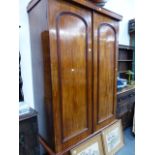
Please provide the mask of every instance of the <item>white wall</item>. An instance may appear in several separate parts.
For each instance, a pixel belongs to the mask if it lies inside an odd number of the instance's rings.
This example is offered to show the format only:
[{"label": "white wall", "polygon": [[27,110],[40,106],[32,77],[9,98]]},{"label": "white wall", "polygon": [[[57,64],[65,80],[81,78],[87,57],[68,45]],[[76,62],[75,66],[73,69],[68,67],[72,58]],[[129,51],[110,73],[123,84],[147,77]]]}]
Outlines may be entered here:
[{"label": "white wall", "polygon": [[135,9],[134,0],[110,0],[105,4],[105,8],[113,11],[123,16],[123,20],[120,23],[119,40],[119,44],[129,45],[129,41],[128,26],[128,21],[131,19],[135,18]]},{"label": "white wall", "polygon": [[27,11],[26,10],[27,5],[30,0],[20,0],[19,3],[19,25],[22,27],[19,30],[19,48],[21,55],[21,71],[23,82],[24,101],[26,103],[32,107],[33,109],[34,107],[33,89],[32,75],[31,58],[30,41],[29,27]]}]

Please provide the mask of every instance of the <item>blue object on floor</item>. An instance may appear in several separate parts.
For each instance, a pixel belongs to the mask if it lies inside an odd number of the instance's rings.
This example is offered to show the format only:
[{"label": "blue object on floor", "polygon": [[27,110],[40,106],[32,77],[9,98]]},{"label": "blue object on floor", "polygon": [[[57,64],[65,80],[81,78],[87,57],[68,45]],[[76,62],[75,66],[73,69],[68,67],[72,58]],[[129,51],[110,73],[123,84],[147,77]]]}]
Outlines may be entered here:
[{"label": "blue object on floor", "polygon": [[133,133],[132,132],[132,128],[128,128],[124,130],[124,144],[125,142],[124,146],[114,155],[135,155],[135,137]]}]

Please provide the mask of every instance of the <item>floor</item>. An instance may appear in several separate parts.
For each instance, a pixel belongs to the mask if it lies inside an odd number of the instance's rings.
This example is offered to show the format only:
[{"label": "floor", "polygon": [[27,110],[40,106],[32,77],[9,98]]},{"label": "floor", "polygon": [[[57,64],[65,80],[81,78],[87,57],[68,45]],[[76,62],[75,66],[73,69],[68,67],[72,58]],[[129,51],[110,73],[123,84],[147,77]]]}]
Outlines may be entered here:
[{"label": "floor", "polygon": [[132,128],[128,128],[124,130],[124,138],[125,144],[122,149],[121,149],[114,155],[135,155],[135,137],[133,133],[132,132]]}]

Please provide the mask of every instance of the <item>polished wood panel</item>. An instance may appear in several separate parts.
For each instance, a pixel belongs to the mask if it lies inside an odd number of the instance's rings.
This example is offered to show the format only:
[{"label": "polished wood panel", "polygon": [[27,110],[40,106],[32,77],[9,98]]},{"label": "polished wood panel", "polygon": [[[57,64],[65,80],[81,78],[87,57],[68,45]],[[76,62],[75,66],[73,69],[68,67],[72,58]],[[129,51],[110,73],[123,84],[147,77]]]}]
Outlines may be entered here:
[{"label": "polished wood panel", "polygon": [[[80,132],[87,130],[88,126],[87,121],[88,123],[88,87],[87,89],[88,73],[87,59],[88,51],[87,47],[88,41],[88,27],[86,22],[85,24],[85,20],[76,14],[69,12],[63,12],[57,19],[57,38],[58,52],[59,74],[59,83],[60,99],[62,126],[61,124],[62,130],[62,136],[65,141],[71,138]],[[79,122],[80,116],[84,118]],[[69,22],[65,22],[66,19]],[[74,48],[71,46],[74,45]]]},{"label": "polished wood panel", "polygon": [[50,54],[49,37],[49,31],[45,31],[41,33],[42,45],[43,54],[44,72],[44,90],[45,94],[44,98],[44,102],[46,110],[46,114],[47,130],[47,136],[50,137],[50,141],[48,141],[51,148],[54,149],[55,147],[54,139],[51,139],[51,137],[54,137],[54,129],[52,125],[53,125],[53,117],[52,112],[53,114],[52,103],[52,95],[51,86],[52,88],[51,73],[50,58]]},{"label": "polished wood panel", "polygon": [[109,25],[104,23],[100,25],[98,29],[98,46],[97,69],[97,108],[98,114],[97,118],[98,120],[98,124],[103,121],[108,117],[111,117],[113,114],[114,113],[112,105],[113,101],[114,87],[114,61],[115,43],[115,32],[113,28]]},{"label": "polished wood panel", "polygon": [[94,111],[94,129],[97,130],[107,124],[115,118],[115,110],[116,90],[116,71],[117,67],[116,62],[116,35],[117,27],[116,22],[108,18],[104,18],[104,17],[96,13],[94,13],[94,63]]},{"label": "polished wood panel", "polygon": [[92,123],[91,119],[92,113],[92,72],[91,67],[92,69],[91,34],[91,12],[73,5],[68,4],[65,2],[51,1],[50,6],[50,13],[49,24],[51,55],[52,84],[53,96],[53,110],[55,111],[54,115],[55,125],[55,132],[57,148],[56,152],[68,147],[79,141],[81,139],[89,135],[92,131]]}]

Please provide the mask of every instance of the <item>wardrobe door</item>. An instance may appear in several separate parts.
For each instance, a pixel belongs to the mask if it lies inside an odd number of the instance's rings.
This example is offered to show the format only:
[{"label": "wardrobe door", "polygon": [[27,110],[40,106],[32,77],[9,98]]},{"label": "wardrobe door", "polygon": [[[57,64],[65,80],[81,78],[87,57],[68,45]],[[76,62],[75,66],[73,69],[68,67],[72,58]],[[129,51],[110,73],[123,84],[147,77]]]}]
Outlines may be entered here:
[{"label": "wardrobe door", "polygon": [[53,106],[54,127],[55,131],[56,152],[63,150],[72,145],[77,143],[82,139],[87,137],[92,131],[92,55],[91,48],[92,50],[91,35],[91,21],[92,15],[90,11],[70,4],[64,1],[56,1],[52,0],[54,1],[50,1],[49,22],[50,45],[51,55],[52,84]]},{"label": "wardrobe door", "polygon": [[93,14],[94,24],[94,56],[93,54],[94,66],[93,70],[94,76],[94,125],[94,129],[95,131],[103,127],[111,122],[115,119],[116,91],[116,75],[117,71],[116,56],[116,43],[117,23],[111,19],[105,16],[105,17],[99,14],[95,13]]}]

